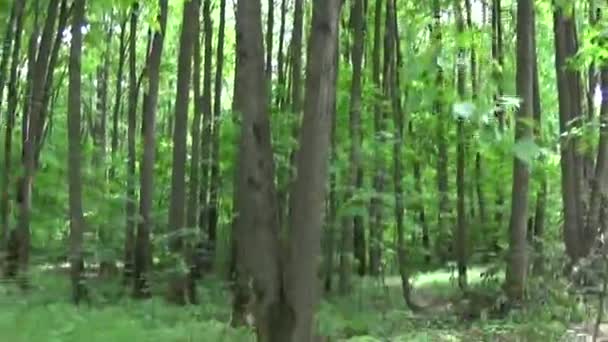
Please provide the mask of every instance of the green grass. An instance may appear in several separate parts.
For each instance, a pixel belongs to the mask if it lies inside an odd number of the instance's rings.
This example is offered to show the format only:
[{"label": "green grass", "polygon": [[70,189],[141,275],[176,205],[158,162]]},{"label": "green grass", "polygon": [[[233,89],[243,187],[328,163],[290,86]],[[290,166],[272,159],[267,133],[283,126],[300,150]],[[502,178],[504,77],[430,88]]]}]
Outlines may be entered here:
[{"label": "green grass", "polygon": [[[245,342],[254,341],[252,333],[246,329],[236,330],[229,327],[230,311],[230,297],[226,287],[216,280],[210,279],[201,284],[199,292],[201,305],[186,307],[177,307],[166,304],[159,293],[153,300],[140,302],[125,299],[118,282],[91,280],[92,303],[77,308],[69,303],[69,284],[65,275],[45,272],[33,275],[32,282],[35,286],[29,293],[23,294],[10,285],[0,285],[0,341],[21,342],[83,342],[110,341],[114,342],[147,341],[163,342],[200,341],[224,341]],[[400,285],[397,278],[389,277],[384,284],[376,280],[366,279],[358,283],[348,297],[331,296],[321,304],[318,316],[319,330],[333,341],[406,341],[410,342],[455,341],[555,341],[562,334],[565,327],[552,311],[544,307],[536,307],[524,312],[516,312],[502,320],[466,322],[449,313],[438,315],[415,315],[404,306],[400,291]],[[428,295],[454,296],[458,293],[450,272],[437,271],[418,275],[413,282],[418,292]],[[470,283],[475,286],[484,286],[480,275],[485,268],[473,268],[469,274]]]}]

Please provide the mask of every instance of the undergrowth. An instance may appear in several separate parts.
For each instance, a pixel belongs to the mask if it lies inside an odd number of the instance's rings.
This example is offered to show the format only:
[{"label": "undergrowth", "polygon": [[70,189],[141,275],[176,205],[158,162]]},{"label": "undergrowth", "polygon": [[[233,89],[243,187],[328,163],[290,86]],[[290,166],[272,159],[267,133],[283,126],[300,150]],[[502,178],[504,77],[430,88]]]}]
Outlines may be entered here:
[{"label": "undergrowth", "polygon": [[[10,284],[0,286],[0,341],[23,342],[91,342],[100,341],[126,342],[135,341],[174,342],[201,341],[218,342],[222,341],[247,342],[255,340],[251,331],[245,328],[237,329],[230,327],[230,296],[227,287],[217,280],[209,279],[201,283],[199,291],[201,304],[196,306],[178,307],[167,305],[160,294],[150,301],[129,301],[118,281],[88,282],[92,294],[90,303],[76,308],[68,302],[69,285],[65,275],[42,272],[32,277],[33,288],[25,295]],[[384,282],[366,279],[359,282],[348,297],[330,296],[320,304],[318,319],[320,333],[331,341],[405,341],[409,342],[460,341],[558,341],[567,327],[569,321],[581,316],[579,308],[570,300],[558,297],[561,291],[547,291],[542,302],[530,303],[524,309],[511,311],[507,316],[496,319],[485,317],[475,320],[462,319],[454,309],[430,314],[414,314],[404,306],[397,281],[390,277]],[[447,302],[459,296],[449,272],[441,271],[418,276],[414,282],[417,296],[443,296]],[[498,281],[481,277],[482,269],[471,271],[471,286],[474,291],[499,292]]]}]

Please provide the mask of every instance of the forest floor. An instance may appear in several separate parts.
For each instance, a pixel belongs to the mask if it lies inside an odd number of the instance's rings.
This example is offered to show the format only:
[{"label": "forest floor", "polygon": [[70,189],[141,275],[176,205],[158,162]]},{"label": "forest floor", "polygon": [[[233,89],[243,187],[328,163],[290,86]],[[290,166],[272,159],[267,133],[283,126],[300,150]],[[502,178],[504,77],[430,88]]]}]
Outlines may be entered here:
[{"label": "forest floor", "polygon": [[[0,341],[15,342],[108,342],[154,341],[163,342],[200,341],[219,342],[224,341],[247,342],[255,340],[247,329],[237,330],[229,327],[230,306],[228,289],[217,280],[209,279],[202,282],[199,293],[201,305],[177,308],[167,305],[160,295],[151,301],[138,302],[122,299],[121,286],[116,282],[90,280],[91,303],[77,308],[69,303],[69,284],[66,276],[47,272],[32,274],[33,289],[27,294],[23,294],[10,284],[0,285]],[[459,291],[451,273],[444,270],[418,275],[413,282],[415,289],[414,298],[416,302],[436,309],[414,314],[405,307],[401,296],[399,278],[387,277],[385,281],[361,280],[348,297],[331,297],[322,303],[319,312],[319,331],[331,341],[401,341],[405,342],[462,341],[559,341],[575,316],[571,303],[554,300],[548,305],[530,305],[525,310],[513,311],[503,317],[492,317],[490,307],[473,308],[478,311],[474,320],[463,314],[470,307],[460,308],[457,299]],[[497,292],[500,276],[487,279],[481,276],[485,268],[475,268],[468,273],[471,287],[487,293]]]}]

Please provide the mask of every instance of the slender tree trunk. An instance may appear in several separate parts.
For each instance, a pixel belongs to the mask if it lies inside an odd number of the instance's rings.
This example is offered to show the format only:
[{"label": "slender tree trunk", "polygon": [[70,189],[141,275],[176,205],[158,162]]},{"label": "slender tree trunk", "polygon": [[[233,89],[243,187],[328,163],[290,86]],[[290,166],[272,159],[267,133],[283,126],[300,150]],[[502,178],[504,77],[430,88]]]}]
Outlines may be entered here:
[{"label": "slender tree trunk", "polygon": [[[492,77],[497,86],[494,96],[494,103],[495,107],[494,114],[498,122],[499,131],[504,134],[505,128],[505,111],[500,101],[504,94],[503,87],[503,72],[504,68],[503,41],[502,7],[501,0],[492,0],[492,54],[493,64]],[[495,220],[498,227],[502,226],[504,214],[504,194],[502,188],[502,184],[497,184],[496,193],[496,207],[494,213]],[[496,245],[497,238],[494,238],[493,245]],[[506,156],[500,156],[501,159]]]},{"label": "slender tree trunk", "polygon": [[571,130],[580,127],[581,110],[580,83],[579,73],[568,66],[568,60],[576,55],[578,48],[576,39],[575,20],[573,13],[564,13],[564,9],[558,6],[554,11],[555,58],[560,118],[562,189],[562,194],[564,209],[564,239],[566,251],[572,262],[576,262],[581,257],[585,255],[584,247],[585,243],[583,215],[582,180],[582,174],[581,170],[582,158],[577,149],[579,139],[569,134]]},{"label": "slender tree trunk", "polygon": [[[427,265],[431,263],[431,255],[430,236],[428,223],[426,217],[425,205],[422,197],[419,197],[415,204],[415,209],[417,212],[417,224],[421,227],[422,241],[422,246],[424,250],[425,258],[425,262]],[[420,195],[423,193],[422,178],[422,162],[419,155],[414,155],[412,162],[413,166],[414,186],[415,192]],[[417,135],[414,134],[414,127],[411,121],[410,121],[408,126],[409,134],[413,142],[417,139]]]},{"label": "slender tree trunk", "polygon": [[[219,216],[219,194],[221,181],[220,168],[220,149],[221,117],[222,108],[221,104],[223,81],[224,50],[225,32],[225,16],[226,0],[220,0],[220,19],[217,48],[216,63],[215,86],[213,117],[213,123],[211,155],[211,169],[209,193],[208,228],[210,232],[217,232]],[[215,250],[215,243],[212,243],[213,253]]]},{"label": "slender tree trunk", "polygon": [[0,55],[0,110],[2,110],[2,102],[4,98],[4,92],[8,62],[11,54],[11,50],[14,44],[15,26],[16,21],[18,12],[21,5],[20,1],[15,1],[11,8],[11,12],[9,16],[9,20],[6,27],[4,40],[2,44]]},{"label": "slender tree trunk", "polygon": [[[290,91],[291,97],[291,110],[293,115],[291,124],[292,138],[297,141],[299,134],[299,129],[302,118],[302,100],[303,96],[302,85],[302,72],[303,48],[304,6],[305,0],[295,0],[294,5],[294,17],[290,50],[291,74],[291,87]],[[287,205],[292,202],[287,188],[280,197],[282,207],[285,211],[281,210],[281,223],[287,222],[283,217],[290,214],[291,208]],[[295,157],[296,149],[292,149],[289,153],[290,165],[288,172],[286,184],[291,184],[295,176],[292,171],[295,169]]]},{"label": "slender tree trunk", "polygon": [[121,105],[123,86],[123,74],[126,55],[126,44],[125,40],[128,17],[125,16],[120,25],[119,51],[118,62],[116,77],[116,82],[115,97],[112,116],[111,150],[111,161],[112,161],[109,172],[109,179],[114,179],[115,175],[116,165],[118,162],[117,158],[119,135],[119,118],[121,109]]},{"label": "slender tree trunk", "polygon": [[6,126],[4,145],[4,168],[2,178],[2,196],[0,199],[0,210],[1,228],[0,251],[4,252],[8,252],[7,247],[8,235],[10,230],[9,223],[10,208],[9,207],[9,191],[11,179],[12,166],[13,134],[18,98],[19,74],[18,70],[20,63],[21,38],[23,30],[23,17],[25,5],[25,1],[21,0],[17,0],[14,4],[15,10],[15,31],[13,36],[14,42],[11,59],[9,80],[8,84]]},{"label": "slender tree trunk", "polygon": [[285,55],[284,50],[286,18],[287,10],[287,0],[281,0],[281,16],[280,21],[278,54],[277,58],[278,76],[278,82],[277,86],[278,90],[278,95],[276,101],[277,107],[283,108],[285,101],[287,91],[285,83],[286,76],[285,67]]},{"label": "slender tree trunk", "polygon": [[160,13],[159,18],[159,31],[154,33],[149,59],[147,63],[148,69],[148,88],[142,121],[143,153],[140,172],[140,213],[141,219],[137,229],[135,246],[134,271],[134,298],[149,298],[150,294],[149,274],[152,262],[150,235],[154,228],[154,222],[152,217],[154,186],[154,172],[156,141],[156,112],[158,104],[160,66],[167,22],[168,0],[159,0]]},{"label": "slender tree trunk", "polygon": [[47,14],[34,63],[30,87],[31,100],[28,101],[27,118],[23,125],[24,129],[23,155],[24,175],[18,183],[20,198],[18,198],[19,210],[18,227],[16,231],[16,240],[19,280],[22,287],[28,287],[27,275],[30,252],[30,243],[31,197],[36,165],[36,151],[40,137],[36,136],[39,125],[43,125],[41,119],[42,107],[47,75],[54,70],[48,68],[52,42],[52,36],[58,14],[59,0],[50,0],[47,9]]},{"label": "slender tree trunk", "polygon": [[387,29],[386,34],[385,54],[388,55],[385,75],[387,79],[385,80],[387,95],[391,97],[393,119],[395,130],[395,139],[393,143],[393,178],[394,184],[397,258],[398,267],[402,288],[402,294],[406,304],[411,308],[415,307],[412,301],[411,294],[410,277],[408,269],[405,237],[404,216],[405,207],[404,203],[403,184],[404,169],[403,164],[403,152],[405,123],[406,119],[401,102],[401,86],[400,70],[403,65],[401,54],[397,15],[397,0],[388,0],[386,8],[386,25]]},{"label": "slender tree trunk", "polygon": [[[186,227],[190,229],[199,228],[199,223],[198,221],[200,213],[199,203],[200,195],[200,188],[199,173],[200,169],[201,129],[202,106],[201,87],[201,39],[200,20],[196,20],[196,38],[194,42],[193,63],[193,71],[192,78],[194,115],[191,125],[191,157],[190,164],[188,200],[186,214]],[[197,269],[196,277],[200,276]]]},{"label": "slender tree trunk", "polygon": [[[540,184],[540,188],[537,193],[537,197],[534,217],[533,240],[535,250],[535,254],[533,270],[537,274],[542,274],[544,261],[543,254],[543,239],[545,227],[546,206],[548,193],[547,174],[541,167]],[[540,93],[539,78],[538,61],[536,45],[536,27],[533,25],[533,51],[534,55],[533,76],[533,104],[535,127],[535,137],[540,144],[543,143],[541,106]],[[542,155],[540,161],[544,163],[544,158]]]},{"label": "slender tree trunk", "polygon": [[58,61],[60,48],[63,43],[63,34],[69,14],[70,8],[68,7],[67,0],[61,0],[58,23],[57,28],[54,33],[55,34],[47,66],[47,70],[49,70],[46,76],[39,118],[40,123],[37,127],[35,134],[37,141],[35,148],[35,164],[37,168],[40,157],[40,154],[48,133],[49,115],[49,105],[51,97],[53,93],[54,79],[54,71]]},{"label": "slender tree trunk", "polygon": [[[382,222],[383,204],[381,200],[384,184],[384,161],[380,152],[382,148],[382,139],[380,138],[383,133],[383,122],[384,117],[379,98],[374,105],[374,131],[375,133],[374,142],[376,157],[374,168],[373,184],[374,192],[370,205],[369,257],[369,271],[371,276],[378,276],[380,272],[381,259],[382,255]],[[382,87],[380,76],[381,64],[380,58],[381,47],[383,0],[376,0],[374,27],[374,42],[372,54],[372,81],[379,91]]]},{"label": "slender tree trunk", "polygon": [[[202,166],[201,171],[201,184],[202,186],[200,194],[201,198],[201,207],[200,222],[206,224],[208,221],[208,206],[210,161],[211,152],[212,126],[211,96],[212,62],[212,44],[213,28],[211,16],[211,8],[210,0],[204,0],[203,7],[204,39],[204,46],[205,52],[202,101],[203,119],[203,135],[201,151]],[[212,231],[201,223],[201,229],[207,233],[210,242],[215,243],[216,235],[216,231]]]},{"label": "slender tree trunk", "polygon": [[[107,22],[106,33],[106,47],[102,57],[101,65],[97,68],[97,114],[94,126],[94,140],[96,148],[93,157],[93,166],[97,170],[102,170],[102,178],[99,183],[102,194],[107,195],[107,184],[108,178],[106,162],[107,138],[108,95],[110,60],[111,46],[113,34],[113,23],[111,19]],[[104,255],[100,259],[99,274],[103,276],[112,274],[116,268],[115,262]],[[109,249],[110,233],[107,226],[101,225],[97,227],[98,238],[102,248]]]},{"label": "slender tree trunk", "polygon": [[[588,83],[586,95],[588,116],[589,120],[593,120],[596,110],[594,102],[594,98],[597,85],[600,81],[598,73],[598,68],[597,64],[594,59],[590,64],[587,73],[587,79]],[[588,0],[588,18],[590,26],[597,28],[598,20],[601,14],[600,9],[597,5],[596,0]]]},{"label": "slender tree trunk", "polygon": [[273,54],[274,32],[274,0],[268,0],[267,26],[266,37],[266,75],[269,82],[272,80],[272,70]]},{"label": "slender tree trunk", "polygon": [[135,240],[136,206],[135,190],[136,172],[136,123],[138,95],[136,68],[137,38],[137,25],[139,8],[139,4],[137,1],[132,4],[130,23],[129,52],[128,66],[129,70],[129,83],[128,116],[127,141],[128,156],[127,169],[127,183],[126,214],[126,235],[124,253],[124,279],[126,283],[132,281],[133,271]]},{"label": "slender tree trunk", "polygon": [[[591,193],[590,206],[587,218],[587,233],[585,242],[587,245],[586,249],[590,249],[592,245],[596,243],[597,236],[602,232],[601,219],[600,221],[601,211],[601,207],[608,194],[608,120],[607,99],[605,95],[602,98],[600,114],[600,130],[599,147],[597,156],[597,160],[595,172],[595,176]],[[608,89],[608,66],[602,65],[600,75],[600,82],[602,89]]]},{"label": "slender tree trunk", "polygon": [[75,304],[86,298],[86,289],[84,283],[83,239],[85,227],[82,204],[81,144],[81,70],[82,48],[82,28],[85,18],[85,0],[75,0],[73,9],[71,34],[72,38],[70,46],[69,69],[68,116],[68,146],[69,151],[68,162],[69,207],[70,217],[70,255],[72,290],[72,298]]},{"label": "slender tree trunk", "polygon": [[[187,132],[189,96],[194,44],[197,37],[196,31],[199,9],[199,0],[188,0],[184,5],[178,62],[178,69],[175,108],[175,119],[173,137],[173,155],[169,217],[168,227],[174,235],[169,242],[170,250],[178,260],[182,257],[186,264],[190,264],[187,250],[189,249],[182,236],[182,232],[185,227],[185,206],[186,202],[185,175],[187,147]],[[185,275],[179,273],[185,271],[179,270],[170,281],[169,298],[173,303],[184,304],[189,300],[191,304],[196,302],[192,276],[187,270]]]},{"label": "slender tree trunk", "polygon": [[[331,292],[333,283],[334,259],[337,231],[340,226],[337,215],[338,203],[338,194],[337,190],[338,176],[338,170],[333,169],[329,171],[329,192],[326,201],[325,209],[327,218],[324,223],[324,234],[322,238],[323,263],[324,279],[324,289],[326,293]],[[347,244],[344,238],[348,236],[344,231],[340,236],[340,243],[338,251],[339,255],[339,287],[341,294],[343,286],[349,281],[350,271],[350,267],[349,252]],[[331,160],[336,161],[338,157],[336,137],[336,104],[334,100],[332,107],[333,112],[332,117],[330,139],[330,156]]]},{"label": "slender tree trunk", "polygon": [[[345,203],[352,201],[354,194],[360,190],[359,176],[362,172],[361,129],[362,95],[362,77],[364,46],[364,33],[363,0],[355,0],[352,5],[351,16],[353,31],[352,61],[353,69],[353,73],[350,92],[350,110],[349,122],[350,142],[349,157],[350,161],[349,180],[349,185],[346,196]],[[364,233],[361,227],[356,226],[357,215],[349,217],[342,233],[347,248],[354,249],[355,257],[359,265],[359,272],[362,276],[365,272],[365,256]],[[340,289],[343,294],[348,292],[351,287],[350,281],[345,273],[343,281],[340,282]],[[341,272],[347,273],[353,272],[350,268],[341,270]],[[350,235],[353,235],[352,240],[346,238]],[[346,257],[351,258],[350,254]]]},{"label": "slender tree trunk", "polygon": [[[465,178],[466,158],[465,147],[467,143],[465,131],[465,120],[462,116],[457,119],[457,174],[456,178],[457,194],[457,222],[455,238],[455,247],[458,269],[458,282],[460,289],[465,290],[467,286],[467,265],[468,237],[465,201]],[[466,101],[466,65],[464,62],[466,50],[463,46],[459,46],[457,54],[457,91],[460,101]],[[460,34],[464,34],[465,30],[465,25],[463,16],[461,0],[456,0],[454,5],[456,6],[456,21],[457,29]]]},{"label": "slender tree trunk", "polygon": [[439,199],[438,206],[438,230],[439,234],[445,236],[449,217],[449,203],[448,162],[448,149],[446,135],[448,129],[447,125],[448,121],[444,106],[444,72],[440,64],[439,59],[441,55],[442,47],[441,16],[441,5],[439,0],[433,0],[433,41],[435,52],[436,73],[435,78],[435,84],[437,91],[433,106],[437,118],[436,131],[436,135],[438,147],[437,166],[437,187]]},{"label": "slender tree trunk", "polygon": [[[511,204],[511,216],[509,228],[509,248],[505,284],[506,293],[511,301],[521,301],[524,297],[528,265],[527,260],[527,243],[528,193],[530,174],[529,167],[525,161],[515,157],[513,167],[512,199]],[[533,140],[533,131],[527,120],[532,119],[534,110],[533,100],[534,94],[534,60],[535,56],[534,49],[534,27],[535,23],[534,4],[533,0],[517,0],[517,57],[516,90],[522,101],[517,114],[515,137],[515,142],[518,143],[529,139]]]}]

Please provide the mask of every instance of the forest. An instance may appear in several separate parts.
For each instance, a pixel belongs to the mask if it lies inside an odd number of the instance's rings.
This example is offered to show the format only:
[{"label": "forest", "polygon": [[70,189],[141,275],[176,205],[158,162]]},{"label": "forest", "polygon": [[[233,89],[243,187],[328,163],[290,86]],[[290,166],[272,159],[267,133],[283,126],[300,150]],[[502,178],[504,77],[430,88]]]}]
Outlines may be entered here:
[{"label": "forest", "polygon": [[608,213],[608,0],[0,0],[0,341],[20,342],[141,341],[329,342],[338,341],[608,341],[608,248],[605,244]]}]

